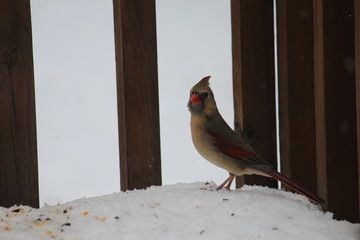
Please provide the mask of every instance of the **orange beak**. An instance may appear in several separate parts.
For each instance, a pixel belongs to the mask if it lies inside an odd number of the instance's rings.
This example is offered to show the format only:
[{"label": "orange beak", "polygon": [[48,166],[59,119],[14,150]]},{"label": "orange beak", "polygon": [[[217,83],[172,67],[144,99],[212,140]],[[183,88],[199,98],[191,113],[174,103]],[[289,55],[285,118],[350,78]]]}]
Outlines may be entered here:
[{"label": "orange beak", "polygon": [[193,93],[190,98],[191,103],[194,104],[201,104],[202,103],[200,98],[198,94],[194,93]]}]

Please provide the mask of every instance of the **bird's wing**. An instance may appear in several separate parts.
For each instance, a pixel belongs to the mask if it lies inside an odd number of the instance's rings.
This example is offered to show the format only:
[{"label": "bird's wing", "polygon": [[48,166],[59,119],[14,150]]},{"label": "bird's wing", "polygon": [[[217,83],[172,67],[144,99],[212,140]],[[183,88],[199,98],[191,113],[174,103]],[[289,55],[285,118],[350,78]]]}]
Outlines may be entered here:
[{"label": "bird's wing", "polygon": [[213,145],[221,152],[233,158],[238,159],[241,163],[250,167],[265,169],[272,168],[271,164],[265,159],[258,154],[256,152],[248,142],[242,136],[231,129],[229,125],[225,122],[220,113],[218,113],[207,117],[206,130],[212,139]]},{"label": "bird's wing", "polygon": [[257,155],[250,145],[246,143],[235,142],[219,135],[212,131],[208,131],[209,135],[212,137],[213,141],[213,145],[221,152],[229,156],[239,160],[244,164],[251,166],[258,165],[264,165],[268,166],[269,165],[267,161],[261,157]]}]

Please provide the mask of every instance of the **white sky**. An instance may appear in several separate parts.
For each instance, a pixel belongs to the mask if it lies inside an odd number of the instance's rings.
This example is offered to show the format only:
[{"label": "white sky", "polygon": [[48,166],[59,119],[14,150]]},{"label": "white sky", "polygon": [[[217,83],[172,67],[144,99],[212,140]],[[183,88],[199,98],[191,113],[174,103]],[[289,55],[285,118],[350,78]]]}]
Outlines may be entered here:
[{"label": "white sky", "polygon": [[[69,201],[86,196],[96,196],[119,191],[120,187],[117,118],[112,0],[31,0],[37,111],[37,121],[41,206],[45,202],[49,204]],[[210,164],[199,155],[192,145],[189,126],[189,113],[186,107],[190,88],[204,76],[212,75],[210,82],[216,97],[219,109],[229,124],[233,125],[233,103],[232,92],[230,2],[217,0],[157,0],[157,28],[161,139],[163,184],[212,180],[219,184],[228,176],[227,172]]]}]

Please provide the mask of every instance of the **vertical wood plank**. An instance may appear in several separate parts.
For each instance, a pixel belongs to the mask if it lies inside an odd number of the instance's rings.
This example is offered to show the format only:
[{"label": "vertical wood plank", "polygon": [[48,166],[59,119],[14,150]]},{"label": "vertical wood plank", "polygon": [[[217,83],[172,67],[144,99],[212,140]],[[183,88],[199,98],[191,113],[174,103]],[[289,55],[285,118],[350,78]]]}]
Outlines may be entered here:
[{"label": "vertical wood plank", "polygon": [[121,189],[124,191],[130,189],[141,189],[153,185],[161,185],[160,137],[159,118],[158,88],[156,31],[155,0],[141,0],[137,1],[129,0],[113,0],[114,13],[116,52],[116,63],[118,98],[119,136],[120,147]]},{"label": "vertical wood plank", "polygon": [[354,0],[339,1],[319,0],[314,0],[315,55],[315,69],[319,69],[315,74],[315,88],[317,111],[316,115],[317,127],[316,131],[318,135],[316,147],[322,157],[318,159],[319,181],[322,187],[326,187],[326,199],[328,203],[328,209],[334,213],[336,219],[345,219],[354,222],[359,222],[358,161],[356,130],[356,92],[354,58]]},{"label": "vertical wood plank", "polygon": [[[324,81],[324,48],[323,43],[324,39],[323,28],[323,6],[322,1],[313,1],[313,7],[314,35],[314,76],[315,84],[314,82],[315,100],[315,115],[316,137],[316,146],[317,168],[318,193],[324,200],[328,201],[327,197],[328,191],[327,185],[326,156],[326,146],[325,113],[325,104]],[[324,211],[328,209],[327,205],[327,201]]]},{"label": "vertical wood plank", "polygon": [[279,115],[281,166],[282,172],[296,182],[305,187],[313,192],[317,193],[316,139],[315,130],[315,106],[314,83],[314,60],[313,37],[313,7],[312,0],[289,1],[283,0],[277,0],[278,40],[279,98]]},{"label": "vertical wood plank", "polygon": [[37,152],[35,112],[34,77],[33,66],[32,41],[30,7],[29,0],[1,0],[0,5],[0,98],[0,206],[9,207],[16,204],[22,204],[34,207],[39,207]]},{"label": "vertical wood plank", "polygon": [[[277,163],[276,158],[276,127],[275,94],[274,53],[273,8],[273,1],[263,0],[231,0],[232,36],[233,72],[234,104],[235,112],[235,130],[242,129],[244,134],[255,140],[254,147],[260,154],[266,158],[276,167]],[[245,183],[250,184],[265,185],[273,187],[277,187],[277,182],[269,178],[258,176],[245,176]],[[242,183],[242,180],[237,180],[238,185]]]},{"label": "vertical wood plank", "polygon": [[[356,101],[357,123],[357,141],[358,157],[357,161],[358,169],[358,190],[357,188],[358,193],[358,197],[360,200],[360,1],[355,1],[354,9],[355,17],[355,63],[356,85]],[[360,206],[359,208],[359,213],[358,211],[359,218],[360,220]]]}]

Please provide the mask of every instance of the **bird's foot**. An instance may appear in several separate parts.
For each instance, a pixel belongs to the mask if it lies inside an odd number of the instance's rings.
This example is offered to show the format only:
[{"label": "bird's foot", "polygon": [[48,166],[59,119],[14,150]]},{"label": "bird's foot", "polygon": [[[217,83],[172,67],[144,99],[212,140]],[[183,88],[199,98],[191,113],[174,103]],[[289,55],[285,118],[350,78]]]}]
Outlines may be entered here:
[{"label": "bird's foot", "polygon": [[231,185],[235,177],[235,175],[231,174],[230,175],[216,190],[221,190],[226,184],[226,187],[224,187],[228,190],[230,190]]}]

